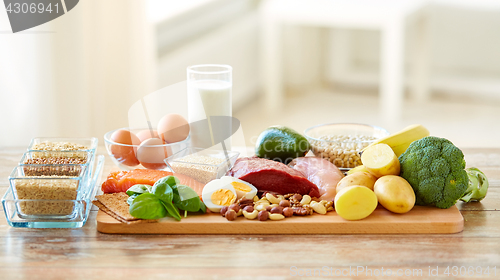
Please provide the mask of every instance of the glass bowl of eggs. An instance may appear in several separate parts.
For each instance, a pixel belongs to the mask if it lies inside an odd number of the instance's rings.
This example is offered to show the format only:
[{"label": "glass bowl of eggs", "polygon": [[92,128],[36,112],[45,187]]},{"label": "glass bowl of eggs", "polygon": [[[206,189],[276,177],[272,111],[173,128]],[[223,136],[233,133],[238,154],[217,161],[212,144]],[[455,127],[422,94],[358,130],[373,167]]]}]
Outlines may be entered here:
[{"label": "glass bowl of eggs", "polygon": [[104,136],[106,150],[114,163],[122,170],[145,169],[155,169],[162,170],[168,168],[164,160],[170,156],[190,146],[189,125],[187,121],[180,115],[176,114],[168,114],[158,122],[157,129],[139,128],[120,128],[107,132]]}]

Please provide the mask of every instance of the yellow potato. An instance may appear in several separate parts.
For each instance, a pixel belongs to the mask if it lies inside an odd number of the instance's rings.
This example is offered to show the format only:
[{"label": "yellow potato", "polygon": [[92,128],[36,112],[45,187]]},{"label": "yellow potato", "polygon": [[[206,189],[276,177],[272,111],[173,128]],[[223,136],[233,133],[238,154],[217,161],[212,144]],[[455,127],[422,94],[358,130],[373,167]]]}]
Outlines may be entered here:
[{"label": "yellow potato", "polygon": [[411,210],[415,203],[415,195],[414,191],[411,186],[404,178],[397,176],[391,175],[380,177],[376,182],[374,186],[374,191],[380,204],[390,211],[396,213],[405,213]]},{"label": "yellow potato", "polygon": [[366,187],[358,185],[344,187],[336,196],[334,201],[335,209],[336,213],[343,218],[347,220],[359,220],[368,217],[376,208],[378,203],[377,201],[377,197],[373,191]]},{"label": "yellow potato", "polygon": [[360,165],[358,166],[353,168],[348,171],[347,172],[348,175],[355,174],[353,173],[360,172],[369,172],[364,165]]},{"label": "yellow potato", "polygon": [[357,185],[359,185],[367,187],[372,190],[377,179],[376,177],[371,174],[367,172],[358,172],[351,174],[341,179],[337,185],[336,190],[337,193],[342,189],[348,186]]},{"label": "yellow potato", "polygon": [[366,169],[372,174],[378,178],[388,175],[399,175],[400,171],[400,163],[397,156],[389,145],[385,144],[375,144],[377,145],[370,146],[365,149],[361,156],[361,160]]}]

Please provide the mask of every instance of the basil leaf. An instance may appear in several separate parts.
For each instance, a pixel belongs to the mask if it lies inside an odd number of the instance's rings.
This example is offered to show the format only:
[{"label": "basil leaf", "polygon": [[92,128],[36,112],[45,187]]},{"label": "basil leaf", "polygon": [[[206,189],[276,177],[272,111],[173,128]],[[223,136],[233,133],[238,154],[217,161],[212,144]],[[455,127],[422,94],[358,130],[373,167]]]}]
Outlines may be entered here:
[{"label": "basil leaf", "polygon": [[164,177],[160,179],[155,182],[154,186],[165,183],[171,187],[176,186],[174,185],[180,184],[180,180],[176,177],[171,175]]},{"label": "basil leaf", "polygon": [[206,213],[206,206],[203,201],[200,200],[200,210],[204,213]]},{"label": "basil leaf", "polygon": [[164,203],[162,200],[161,202],[168,213],[169,215],[170,216],[174,218],[179,221],[181,220],[181,217],[179,212],[176,206],[175,206],[171,203]]},{"label": "basil leaf", "polygon": [[129,208],[129,212],[133,217],[141,219],[159,219],[167,216],[167,211],[162,203],[160,199],[153,194],[149,193],[144,193],[137,196],[133,201]]},{"label": "basil leaf", "polygon": [[196,212],[200,210],[202,202],[201,201],[197,193],[192,189],[188,186],[184,185],[177,185],[177,191],[179,195],[179,201],[174,201],[174,205],[178,207],[179,209],[191,212]]},{"label": "basil leaf", "polygon": [[140,195],[141,194],[135,193],[133,194],[127,199],[127,203],[130,205],[131,205],[133,201],[136,197]]},{"label": "basil leaf", "polygon": [[164,183],[160,184],[155,184],[152,189],[151,192],[153,194],[163,202],[167,204],[172,204],[173,197],[173,193],[172,189],[168,184]]},{"label": "basil leaf", "polygon": [[136,194],[149,193],[150,191],[151,186],[150,185],[140,184],[136,184],[129,188],[126,192],[127,195],[131,196],[134,194]]},{"label": "basil leaf", "polygon": [[180,202],[181,201],[177,186],[178,185],[173,185],[175,186],[171,186],[171,187],[173,191],[173,203],[174,205]]}]

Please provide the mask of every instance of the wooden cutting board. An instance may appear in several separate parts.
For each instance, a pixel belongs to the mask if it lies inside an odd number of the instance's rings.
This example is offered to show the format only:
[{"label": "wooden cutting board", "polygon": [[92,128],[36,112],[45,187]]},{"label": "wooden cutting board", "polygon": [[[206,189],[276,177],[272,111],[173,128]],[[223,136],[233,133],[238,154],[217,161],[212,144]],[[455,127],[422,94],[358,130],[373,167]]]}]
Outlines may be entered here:
[{"label": "wooden cutting board", "polygon": [[341,218],[333,211],[325,215],[316,214],[304,217],[295,216],[278,221],[269,221],[262,222],[255,220],[248,220],[242,217],[230,222],[218,214],[192,214],[178,222],[171,218],[166,218],[156,223],[123,224],[100,210],[97,216],[97,230],[102,233],[119,234],[415,234],[444,233],[457,233],[463,230],[464,222],[463,217],[456,206],[446,209],[440,209],[432,207],[415,206],[411,211],[405,214],[394,214],[380,207],[367,218],[357,221],[348,221]]}]

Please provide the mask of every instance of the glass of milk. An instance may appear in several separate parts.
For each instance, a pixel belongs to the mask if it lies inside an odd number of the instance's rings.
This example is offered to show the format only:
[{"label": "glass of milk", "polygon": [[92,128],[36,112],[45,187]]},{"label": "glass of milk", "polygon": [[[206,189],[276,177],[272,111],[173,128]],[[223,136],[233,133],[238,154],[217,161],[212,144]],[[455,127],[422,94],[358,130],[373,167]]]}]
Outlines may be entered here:
[{"label": "glass of milk", "polygon": [[[223,116],[232,117],[232,67],[228,65],[206,64],[187,67],[188,114],[188,121],[191,125],[191,136],[192,146],[197,147],[207,148],[221,143],[225,149],[230,149],[231,143],[230,137],[231,133],[231,122],[224,122],[224,126],[221,128],[220,124],[212,123],[217,120],[209,117],[216,116]],[[198,125],[198,121],[208,120],[208,131],[206,126]],[[221,135],[227,135],[228,138],[222,144],[219,140]]]}]

